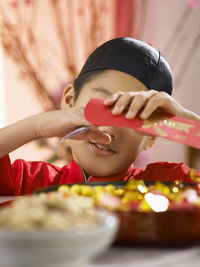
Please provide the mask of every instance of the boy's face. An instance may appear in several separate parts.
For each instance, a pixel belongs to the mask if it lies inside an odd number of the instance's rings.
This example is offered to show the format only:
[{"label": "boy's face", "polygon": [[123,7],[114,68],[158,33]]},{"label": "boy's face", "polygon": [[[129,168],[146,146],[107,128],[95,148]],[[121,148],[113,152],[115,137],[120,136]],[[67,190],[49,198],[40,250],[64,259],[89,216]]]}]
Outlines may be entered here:
[{"label": "boy's face", "polygon": [[[135,160],[144,147],[147,142],[147,137],[127,128],[108,127],[100,126],[99,129],[108,133],[112,138],[111,143],[105,147],[101,147],[101,144],[94,144],[91,142],[86,141],[68,140],[71,147],[73,156],[77,163],[89,174],[95,176],[108,176],[117,173],[126,168],[135,161]],[[79,96],[75,103],[75,106],[85,107],[90,99],[98,97],[106,99],[109,95],[116,93],[120,91],[125,92],[132,92],[147,91],[148,89],[146,86],[132,76],[122,72],[114,70],[107,70],[104,72],[96,76],[83,86]],[[109,151],[105,151],[104,148],[109,149]]]}]

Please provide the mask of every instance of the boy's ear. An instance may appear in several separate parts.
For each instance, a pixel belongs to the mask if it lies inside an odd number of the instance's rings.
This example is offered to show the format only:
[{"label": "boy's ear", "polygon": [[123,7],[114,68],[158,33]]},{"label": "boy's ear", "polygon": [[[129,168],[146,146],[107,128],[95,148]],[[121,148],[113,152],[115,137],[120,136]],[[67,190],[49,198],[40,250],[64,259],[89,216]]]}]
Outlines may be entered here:
[{"label": "boy's ear", "polygon": [[74,94],[75,96],[74,88],[73,84],[68,84],[70,85],[67,85],[63,92],[63,94],[61,102],[61,108],[63,109],[68,108],[74,106]]},{"label": "boy's ear", "polygon": [[157,138],[154,136],[150,136],[149,135],[148,140],[144,148],[144,150],[148,150],[149,149],[154,145]]}]

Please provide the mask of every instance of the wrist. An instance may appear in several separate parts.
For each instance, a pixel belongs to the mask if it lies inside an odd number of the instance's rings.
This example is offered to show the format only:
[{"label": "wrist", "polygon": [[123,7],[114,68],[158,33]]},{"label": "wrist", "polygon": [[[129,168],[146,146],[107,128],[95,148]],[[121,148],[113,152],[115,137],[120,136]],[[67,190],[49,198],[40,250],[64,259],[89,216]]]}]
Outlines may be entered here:
[{"label": "wrist", "polygon": [[36,115],[34,115],[28,118],[29,120],[29,131],[30,129],[29,135],[32,139],[33,140],[37,139],[42,138],[41,134],[40,133],[39,121],[39,117],[37,113]]},{"label": "wrist", "polygon": [[36,115],[35,115],[28,117],[19,121],[19,124],[17,128],[22,129],[20,130],[22,135],[22,137],[23,135],[25,140],[26,138],[26,142],[29,142],[39,138],[37,135],[36,128]]}]

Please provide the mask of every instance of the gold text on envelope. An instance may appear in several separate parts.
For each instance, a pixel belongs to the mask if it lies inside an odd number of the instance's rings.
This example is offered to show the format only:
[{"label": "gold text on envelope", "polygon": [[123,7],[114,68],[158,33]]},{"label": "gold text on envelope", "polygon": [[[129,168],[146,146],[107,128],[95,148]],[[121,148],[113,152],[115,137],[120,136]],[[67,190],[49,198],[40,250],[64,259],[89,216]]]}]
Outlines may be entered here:
[{"label": "gold text on envelope", "polygon": [[189,124],[172,120],[159,114],[154,114],[148,119],[144,120],[144,123],[142,127],[143,129],[152,127],[157,133],[159,135],[163,137],[164,137],[168,136],[167,132],[162,129],[161,126],[167,126],[167,127],[175,129],[179,131],[184,131],[185,133],[189,133],[191,127],[192,128],[196,126]]}]

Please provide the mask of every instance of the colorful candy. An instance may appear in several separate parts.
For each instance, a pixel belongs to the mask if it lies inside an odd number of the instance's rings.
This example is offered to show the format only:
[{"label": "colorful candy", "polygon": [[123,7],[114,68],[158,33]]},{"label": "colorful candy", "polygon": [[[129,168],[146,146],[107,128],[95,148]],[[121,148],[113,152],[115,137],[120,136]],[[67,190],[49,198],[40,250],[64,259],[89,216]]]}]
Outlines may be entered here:
[{"label": "colorful candy", "polygon": [[200,206],[200,197],[195,187],[184,187],[184,184],[180,181],[175,181],[172,185],[168,186],[161,182],[156,182],[153,184],[147,186],[143,180],[130,179],[124,187],[116,186],[113,184],[109,184],[105,186],[97,185],[99,186],[81,185],[77,184],[69,185],[63,185],[58,188],[58,192],[60,192],[64,197],[70,194],[75,194],[92,198],[95,204],[95,205],[103,207],[110,210],[124,210],[122,211],[135,210],[142,212],[147,212],[152,211],[159,212],[163,212],[172,207],[180,205],[186,202],[193,205]]}]

